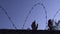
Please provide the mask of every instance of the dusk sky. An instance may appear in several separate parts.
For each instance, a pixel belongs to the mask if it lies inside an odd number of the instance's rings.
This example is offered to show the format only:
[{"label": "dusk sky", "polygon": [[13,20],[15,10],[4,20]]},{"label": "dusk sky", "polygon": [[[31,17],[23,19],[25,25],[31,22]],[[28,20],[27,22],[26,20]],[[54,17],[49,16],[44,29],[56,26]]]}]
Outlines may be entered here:
[{"label": "dusk sky", "polygon": [[[0,29],[15,29],[10,21],[4,11],[4,10],[5,10],[7,12],[9,16],[10,18],[11,16],[11,19],[17,28],[18,29],[22,29],[23,25],[27,15],[28,15],[29,11],[31,10],[31,12],[27,19],[27,21],[26,21],[23,29],[25,29],[30,28],[31,30],[31,25],[34,20],[36,20],[36,23],[38,23],[38,27],[39,31],[41,29],[43,29],[41,30],[46,29],[46,20],[45,15],[46,17],[45,11],[42,5],[38,5],[37,3],[43,3],[44,6],[47,12],[47,21],[49,19],[53,19],[54,15],[55,15],[57,11],[59,11],[60,8],[60,0],[40,0],[42,1],[38,0],[0,0],[0,25]],[[59,12],[58,12],[55,18],[54,18],[56,21],[60,20],[60,12]],[[37,5],[34,7],[34,6],[36,3]],[[30,9],[32,9],[32,8],[33,6],[33,10]],[[3,10],[2,8],[4,8],[5,9]],[[2,7],[1,9],[1,7],[2,5]]]}]

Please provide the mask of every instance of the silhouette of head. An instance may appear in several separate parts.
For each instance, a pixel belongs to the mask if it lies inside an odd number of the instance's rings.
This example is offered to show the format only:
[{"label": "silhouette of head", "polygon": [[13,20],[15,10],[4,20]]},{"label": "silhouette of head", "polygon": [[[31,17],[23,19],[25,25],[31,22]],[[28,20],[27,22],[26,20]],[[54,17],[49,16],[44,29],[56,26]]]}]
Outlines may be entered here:
[{"label": "silhouette of head", "polygon": [[51,31],[52,29],[53,24],[51,19],[49,19],[48,22],[48,26]]},{"label": "silhouette of head", "polygon": [[35,21],[31,23],[33,24],[31,25],[32,29],[33,30],[37,30],[37,27],[39,26],[37,26]]}]

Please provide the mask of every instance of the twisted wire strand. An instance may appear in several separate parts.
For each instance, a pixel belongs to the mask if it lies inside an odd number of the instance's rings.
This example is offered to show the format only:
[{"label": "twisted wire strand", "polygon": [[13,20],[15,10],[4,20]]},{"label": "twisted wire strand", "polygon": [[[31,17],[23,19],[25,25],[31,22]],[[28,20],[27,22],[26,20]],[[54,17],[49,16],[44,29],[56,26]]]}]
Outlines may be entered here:
[{"label": "twisted wire strand", "polygon": [[6,10],[1,6],[0,5],[0,9],[1,7],[2,9],[7,16],[9,20],[12,24],[15,29],[17,29],[17,28],[11,19],[11,18],[8,14]]}]

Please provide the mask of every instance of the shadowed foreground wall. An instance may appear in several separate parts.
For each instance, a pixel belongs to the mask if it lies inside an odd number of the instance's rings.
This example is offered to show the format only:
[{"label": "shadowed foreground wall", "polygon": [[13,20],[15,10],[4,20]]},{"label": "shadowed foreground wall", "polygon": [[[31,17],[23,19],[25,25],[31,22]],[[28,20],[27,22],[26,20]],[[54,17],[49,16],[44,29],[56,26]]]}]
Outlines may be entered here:
[{"label": "shadowed foreground wall", "polygon": [[30,30],[19,30],[7,29],[0,29],[0,33],[3,34],[58,34],[59,33],[60,34],[60,31],[55,30],[55,31],[43,30],[36,30],[38,31],[34,30],[36,31]]}]

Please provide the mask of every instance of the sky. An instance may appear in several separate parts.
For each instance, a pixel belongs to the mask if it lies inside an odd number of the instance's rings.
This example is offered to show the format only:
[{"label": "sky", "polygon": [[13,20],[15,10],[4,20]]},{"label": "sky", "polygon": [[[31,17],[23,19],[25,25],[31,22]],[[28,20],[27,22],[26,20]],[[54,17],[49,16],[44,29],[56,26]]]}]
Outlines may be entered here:
[{"label": "sky", "polygon": [[[1,7],[0,10],[0,29],[15,29],[10,21],[4,11],[5,10],[8,14],[10,18],[11,16],[11,19],[17,28],[18,29],[22,29],[23,25],[27,15],[28,15],[29,11],[31,11],[30,15],[28,17],[26,21],[23,29],[25,29],[30,28],[31,30],[31,25],[34,20],[35,20],[38,25],[38,29],[41,30],[42,28],[42,30],[46,29],[47,23],[46,25],[46,20],[45,15],[46,17],[45,11],[42,5],[38,5],[37,3],[43,3],[44,6],[47,12],[47,21],[49,19],[53,19],[53,18],[57,11],[59,11],[60,7],[60,0],[0,0],[0,7],[1,5],[4,9],[3,11]],[[60,20],[60,12],[58,12],[54,19],[55,20],[57,21]],[[37,5],[35,7],[34,6],[36,3]],[[34,7],[33,10],[32,7]],[[31,10],[31,9],[32,9],[32,10]]]}]

